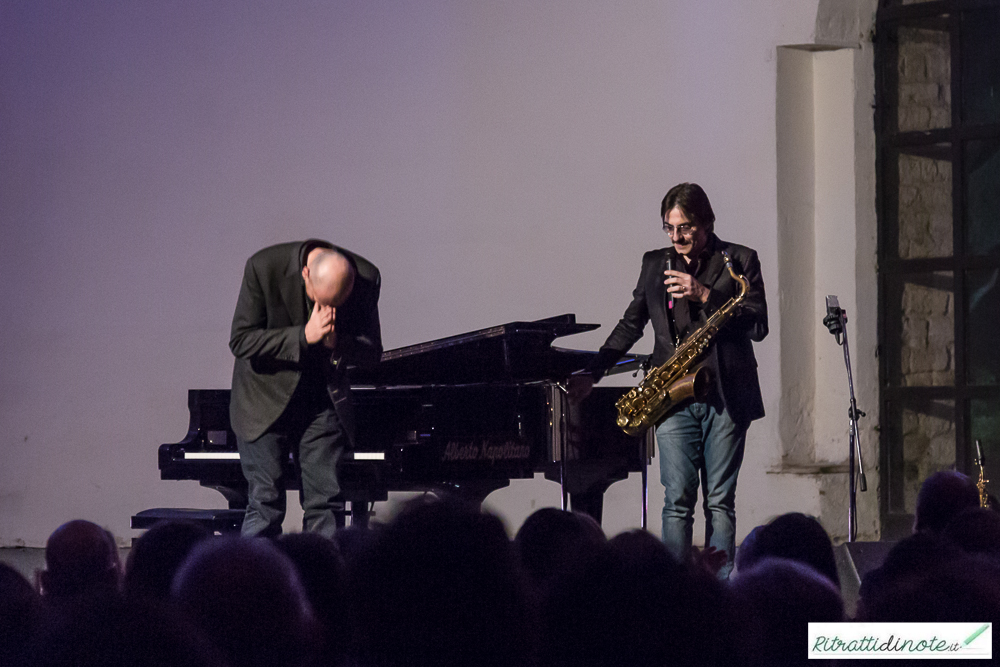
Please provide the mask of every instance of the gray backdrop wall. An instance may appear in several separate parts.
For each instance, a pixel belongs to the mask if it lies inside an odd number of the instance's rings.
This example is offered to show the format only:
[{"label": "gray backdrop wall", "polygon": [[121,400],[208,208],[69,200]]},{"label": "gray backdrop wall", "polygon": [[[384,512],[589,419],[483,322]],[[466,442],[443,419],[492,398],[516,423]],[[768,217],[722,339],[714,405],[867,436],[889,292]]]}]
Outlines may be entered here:
[{"label": "gray backdrop wall", "polygon": [[[571,313],[603,327],[560,343],[596,350],[627,304],[643,250],[666,245],[657,216],[660,197],[677,181],[698,181],[713,198],[720,236],[758,248],[770,288],[776,275],[775,56],[777,45],[812,40],[817,0],[587,2],[582,0],[481,2],[453,0],[248,3],[11,0],[0,5],[0,545],[42,545],[54,527],[71,518],[90,518],[129,539],[128,516],[153,506],[223,506],[222,497],[193,483],[159,481],[155,447],[181,439],[187,424],[186,389],[229,387],[232,362],[226,343],[245,257],[266,244],[312,236],[326,238],[370,257],[383,271],[381,314],[387,349],[508,321]],[[772,336],[756,347],[769,417],[751,430],[747,465],[763,471],[775,455],[780,335],[772,321]],[[536,479],[491,502],[513,531],[530,507],[557,501],[558,488]],[[749,472],[740,533],[771,512]],[[636,524],[635,507],[612,502],[608,511],[612,531]]]}]

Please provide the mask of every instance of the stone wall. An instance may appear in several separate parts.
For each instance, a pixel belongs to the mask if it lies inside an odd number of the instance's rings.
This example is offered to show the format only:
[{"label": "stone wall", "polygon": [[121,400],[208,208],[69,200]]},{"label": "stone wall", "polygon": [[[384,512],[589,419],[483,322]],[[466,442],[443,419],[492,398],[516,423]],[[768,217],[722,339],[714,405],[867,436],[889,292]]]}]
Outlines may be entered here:
[{"label": "stone wall", "polygon": [[912,28],[900,28],[898,34],[898,69],[899,85],[898,124],[900,132],[925,130],[950,127],[951,122],[950,70],[951,66],[949,36],[946,32]]},{"label": "stone wall", "polygon": [[[954,295],[952,291],[933,286],[929,287],[914,283],[906,283],[903,290],[902,305],[902,317],[901,364],[903,386],[954,386]],[[944,284],[950,285],[949,275],[937,274]]]},{"label": "stone wall", "polygon": [[945,257],[953,255],[952,192],[952,166],[950,162],[911,155],[901,154],[899,158],[899,191],[898,208],[899,230],[899,258],[906,259],[933,257]]},{"label": "stone wall", "polygon": [[[901,301],[902,333],[900,360],[902,386],[953,386],[955,382],[954,357],[955,351],[953,275],[939,273],[929,277],[924,275],[904,284]],[[952,166],[951,161],[924,156],[901,154],[899,158],[899,196],[898,200],[899,258],[904,259],[953,256]],[[951,56],[948,32],[900,27],[898,35],[898,130],[902,132],[948,128],[951,123]],[[932,473],[955,466],[954,401],[934,401],[925,405],[905,407],[900,415],[903,453],[904,511],[915,512],[917,494],[923,481]],[[935,147],[946,155],[948,146]]]},{"label": "stone wall", "polygon": [[902,416],[903,453],[904,463],[904,508],[907,513],[915,513],[917,495],[924,480],[935,472],[951,469],[955,466],[955,442],[954,401],[933,401],[922,411],[904,409]]}]

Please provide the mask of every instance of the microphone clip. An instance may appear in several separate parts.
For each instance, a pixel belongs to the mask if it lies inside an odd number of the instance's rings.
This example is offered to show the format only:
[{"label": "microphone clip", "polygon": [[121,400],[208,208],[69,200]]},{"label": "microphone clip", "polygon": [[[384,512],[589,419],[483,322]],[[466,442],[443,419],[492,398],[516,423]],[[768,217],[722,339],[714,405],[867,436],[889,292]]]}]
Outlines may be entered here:
[{"label": "microphone clip", "polygon": [[826,297],[827,314],[822,321],[832,335],[833,334],[839,346],[842,344],[842,338],[847,320],[846,312],[840,307],[838,297],[831,295]]}]

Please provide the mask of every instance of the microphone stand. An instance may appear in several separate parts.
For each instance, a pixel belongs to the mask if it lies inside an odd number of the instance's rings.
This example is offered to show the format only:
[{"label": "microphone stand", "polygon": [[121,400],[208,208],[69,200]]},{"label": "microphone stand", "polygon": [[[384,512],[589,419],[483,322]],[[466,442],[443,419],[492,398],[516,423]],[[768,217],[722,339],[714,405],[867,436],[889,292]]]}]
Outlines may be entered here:
[{"label": "microphone stand", "polygon": [[[831,295],[826,297],[827,314],[822,322],[834,336],[836,341],[843,349],[849,388],[850,404],[848,414],[850,422],[849,453],[849,497],[848,520],[849,524],[848,537],[849,542],[855,541],[857,534],[857,509],[856,500],[858,483],[862,492],[867,491],[867,487],[859,441],[858,419],[867,415],[858,409],[854,389],[846,324],[847,318],[845,311],[840,307],[838,297]],[[857,472],[854,466],[857,460]]]}]

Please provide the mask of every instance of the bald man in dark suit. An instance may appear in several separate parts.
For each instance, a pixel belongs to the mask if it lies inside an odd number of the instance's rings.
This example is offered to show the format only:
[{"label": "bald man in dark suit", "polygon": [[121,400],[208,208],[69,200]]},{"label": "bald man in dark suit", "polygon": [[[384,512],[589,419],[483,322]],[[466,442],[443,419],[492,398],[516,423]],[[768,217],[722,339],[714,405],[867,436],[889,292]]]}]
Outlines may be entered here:
[{"label": "bald man in dark suit", "polygon": [[280,535],[286,504],[282,463],[291,451],[300,477],[303,529],[331,536],[336,529],[336,514],[343,509],[336,468],[345,447],[353,445],[354,419],[347,368],[351,366],[371,366],[379,362],[382,350],[378,305],[381,275],[371,261],[328,242],[315,239],[269,246],[248,259],[232,324],[230,347],[235,357],[230,415],[249,489],[249,502],[242,529],[243,535]]}]

